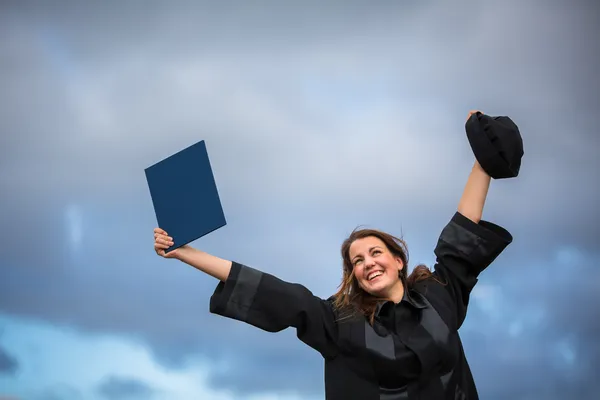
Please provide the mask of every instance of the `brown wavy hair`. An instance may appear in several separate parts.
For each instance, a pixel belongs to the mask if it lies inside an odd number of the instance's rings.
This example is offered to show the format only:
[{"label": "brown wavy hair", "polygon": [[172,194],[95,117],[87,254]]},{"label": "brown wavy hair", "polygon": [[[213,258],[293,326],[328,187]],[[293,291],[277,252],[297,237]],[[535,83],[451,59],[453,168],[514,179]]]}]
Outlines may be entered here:
[{"label": "brown wavy hair", "polygon": [[350,257],[350,246],[356,240],[368,237],[374,237],[379,238],[393,255],[400,258],[403,264],[403,268],[399,272],[399,277],[405,289],[413,287],[416,283],[432,276],[432,272],[426,265],[422,264],[417,265],[413,270],[410,275],[407,275],[408,261],[408,249],[406,243],[401,239],[387,233],[374,229],[355,229],[343,243],[341,247],[341,253],[343,261],[343,276],[342,281],[337,292],[334,296],[334,306],[341,311],[347,312],[346,317],[358,314],[362,314],[369,320],[372,325],[378,302],[384,300],[370,294],[360,287],[354,273],[354,269]]}]

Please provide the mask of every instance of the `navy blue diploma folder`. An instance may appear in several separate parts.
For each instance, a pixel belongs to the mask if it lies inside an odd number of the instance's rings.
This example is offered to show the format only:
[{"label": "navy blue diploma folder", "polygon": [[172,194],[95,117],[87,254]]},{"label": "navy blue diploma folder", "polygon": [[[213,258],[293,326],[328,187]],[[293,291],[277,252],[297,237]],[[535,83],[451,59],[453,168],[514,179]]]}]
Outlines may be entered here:
[{"label": "navy blue diploma folder", "polygon": [[145,169],[145,173],[157,220],[158,226],[166,231],[173,239],[174,245],[169,248],[167,252],[171,251],[191,242],[225,225],[226,222],[204,140],[200,141]]}]

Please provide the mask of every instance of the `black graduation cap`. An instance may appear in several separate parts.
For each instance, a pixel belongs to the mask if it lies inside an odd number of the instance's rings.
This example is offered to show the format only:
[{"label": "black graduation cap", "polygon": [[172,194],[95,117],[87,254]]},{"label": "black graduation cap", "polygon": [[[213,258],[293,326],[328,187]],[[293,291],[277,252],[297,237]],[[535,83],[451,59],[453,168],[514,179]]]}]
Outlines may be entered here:
[{"label": "black graduation cap", "polygon": [[205,142],[200,141],[145,169],[145,173],[157,220],[159,227],[167,232],[173,239],[174,245],[165,251],[169,252],[212,232],[226,224],[225,218],[208,155]]},{"label": "black graduation cap", "polygon": [[465,125],[466,132],[470,145],[477,160],[482,167],[492,178],[496,179],[509,178],[518,176],[521,164],[521,160],[524,153],[522,137],[516,124],[508,116],[499,116],[493,117],[478,112],[471,115]]}]

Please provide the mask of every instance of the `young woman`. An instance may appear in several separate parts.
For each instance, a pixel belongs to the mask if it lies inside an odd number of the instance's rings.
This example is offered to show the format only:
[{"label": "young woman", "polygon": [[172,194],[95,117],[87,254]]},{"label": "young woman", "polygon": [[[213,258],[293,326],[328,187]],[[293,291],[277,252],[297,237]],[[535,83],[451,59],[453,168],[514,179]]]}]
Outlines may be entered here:
[{"label": "young woman", "polygon": [[277,332],[290,327],[296,328],[298,338],[324,357],[326,398],[330,400],[429,399],[475,400],[479,397],[457,332],[465,318],[470,295],[479,275],[512,241],[512,235],[502,227],[481,219],[491,178],[476,161],[472,169],[456,212],[441,232],[435,251],[437,257],[434,272],[421,265],[407,275],[408,260],[406,246],[402,240],[377,230],[356,230],[342,243],[343,279],[339,291],[328,299],[319,299],[302,285],[285,282],[272,275],[239,263],[225,260],[186,245],[165,255],[165,249],[174,244],[166,231],[155,228],[155,250],[161,257],[178,259],[220,280],[210,300],[210,312],[247,323],[269,332]]}]

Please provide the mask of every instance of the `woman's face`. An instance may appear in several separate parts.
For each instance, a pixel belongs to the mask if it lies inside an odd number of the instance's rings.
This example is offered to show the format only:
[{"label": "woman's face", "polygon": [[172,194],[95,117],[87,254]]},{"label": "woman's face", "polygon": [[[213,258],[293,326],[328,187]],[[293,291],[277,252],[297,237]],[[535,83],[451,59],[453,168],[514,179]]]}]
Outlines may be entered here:
[{"label": "woman's face", "polygon": [[389,298],[398,285],[403,286],[399,276],[399,271],[403,268],[403,264],[400,258],[393,255],[382,241],[376,237],[370,236],[365,238],[355,240],[351,245],[349,249],[350,259],[354,269],[356,278],[360,287],[369,293],[378,297]]}]

